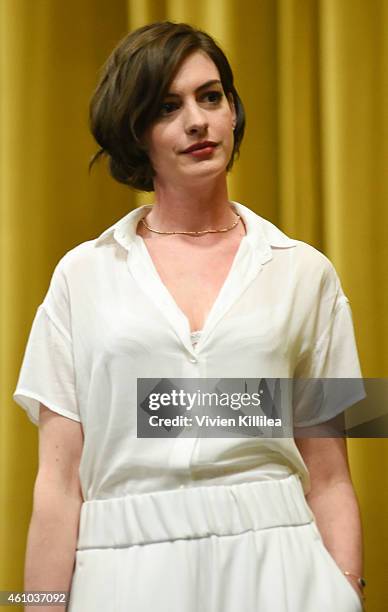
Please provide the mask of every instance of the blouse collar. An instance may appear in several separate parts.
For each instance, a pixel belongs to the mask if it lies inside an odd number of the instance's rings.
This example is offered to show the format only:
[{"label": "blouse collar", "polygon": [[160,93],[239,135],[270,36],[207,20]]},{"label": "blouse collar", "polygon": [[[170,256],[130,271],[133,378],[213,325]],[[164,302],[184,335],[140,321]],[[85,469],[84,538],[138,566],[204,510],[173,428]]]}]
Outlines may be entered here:
[{"label": "blouse collar", "polygon": [[[248,242],[260,252],[261,263],[264,263],[272,258],[272,248],[290,248],[297,245],[297,241],[290,238],[273,224],[242,204],[232,200],[233,207],[242,218],[246,227],[246,237]],[[96,240],[94,245],[98,246],[105,241],[112,238],[124,248],[129,251],[136,238],[136,228],[141,218],[145,216],[152,207],[152,205],[143,205],[131,211],[126,215],[100,234]]]}]

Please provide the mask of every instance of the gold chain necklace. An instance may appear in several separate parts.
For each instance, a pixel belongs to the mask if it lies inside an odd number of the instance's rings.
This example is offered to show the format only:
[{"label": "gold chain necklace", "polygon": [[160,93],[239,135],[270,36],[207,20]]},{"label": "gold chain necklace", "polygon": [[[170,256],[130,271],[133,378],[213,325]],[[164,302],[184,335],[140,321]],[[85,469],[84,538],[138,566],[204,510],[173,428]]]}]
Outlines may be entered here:
[{"label": "gold chain necklace", "polygon": [[152,228],[146,223],[144,218],[141,219],[141,221],[146,228],[154,233],[171,235],[175,234],[196,235],[196,236],[201,235],[208,233],[218,233],[227,232],[233,229],[238,224],[241,217],[236,213],[235,213],[237,217],[236,221],[230,226],[225,228],[217,229],[213,229],[197,231],[160,231]]}]

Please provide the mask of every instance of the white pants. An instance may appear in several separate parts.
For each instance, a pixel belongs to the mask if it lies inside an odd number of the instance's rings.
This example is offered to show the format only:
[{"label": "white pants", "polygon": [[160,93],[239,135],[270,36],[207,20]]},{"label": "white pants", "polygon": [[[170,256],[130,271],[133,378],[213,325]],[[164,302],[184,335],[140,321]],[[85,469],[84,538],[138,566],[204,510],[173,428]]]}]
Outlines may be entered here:
[{"label": "white pants", "polygon": [[79,538],[68,612],[361,612],[361,600],[323,544],[311,510],[305,499],[301,483],[296,474],[287,478],[223,486],[203,486],[86,502],[82,505]]}]

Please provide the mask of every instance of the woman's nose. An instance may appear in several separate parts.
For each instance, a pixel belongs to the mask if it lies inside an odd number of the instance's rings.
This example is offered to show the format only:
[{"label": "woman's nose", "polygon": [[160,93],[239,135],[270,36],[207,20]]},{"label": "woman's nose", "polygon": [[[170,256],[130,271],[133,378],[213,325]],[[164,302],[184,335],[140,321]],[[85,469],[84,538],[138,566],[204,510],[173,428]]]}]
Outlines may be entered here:
[{"label": "woman's nose", "polygon": [[208,127],[208,123],[206,115],[204,111],[198,107],[198,105],[194,103],[194,104],[187,105],[186,110],[184,116],[185,129],[187,133],[192,133],[196,131],[205,131]]}]

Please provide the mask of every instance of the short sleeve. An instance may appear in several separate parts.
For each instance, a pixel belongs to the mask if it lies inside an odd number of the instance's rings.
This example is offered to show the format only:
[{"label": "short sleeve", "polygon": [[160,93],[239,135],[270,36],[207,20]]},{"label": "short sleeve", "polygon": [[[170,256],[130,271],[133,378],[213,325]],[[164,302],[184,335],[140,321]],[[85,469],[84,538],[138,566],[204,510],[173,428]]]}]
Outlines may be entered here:
[{"label": "short sleeve", "polygon": [[24,354],[16,388],[13,394],[13,400],[24,409],[33,424],[39,425],[39,408],[40,402],[57,413],[74,420],[80,422],[76,391],[72,339],[71,335],[70,310],[66,281],[61,265],[62,259],[55,269],[53,273],[48,291],[42,303],[38,308],[33,321]]},{"label": "short sleeve", "polygon": [[317,307],[311,314],[314,320],[311,326],[315,333],[311,334],[309,345],[297,365],[294,376],[293,407],[295,427],[306,427],[323,423],[338,415],[346,409],[366,397],[359,361],[351,309],[348,298],[344,294],[336,272],[330,263]]}]

